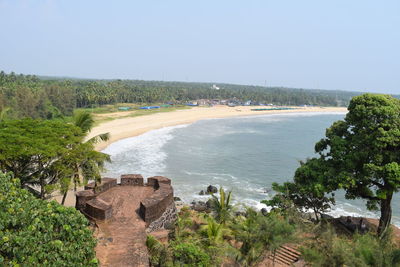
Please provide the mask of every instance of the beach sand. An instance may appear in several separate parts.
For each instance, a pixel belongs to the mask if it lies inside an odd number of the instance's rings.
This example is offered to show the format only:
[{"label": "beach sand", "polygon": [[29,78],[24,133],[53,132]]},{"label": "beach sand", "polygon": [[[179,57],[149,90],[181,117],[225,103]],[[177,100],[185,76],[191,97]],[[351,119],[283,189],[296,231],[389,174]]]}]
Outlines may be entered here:
[{"label": "beach sand", "polygon": [[[100,151],[104,149],[112,143],[125,138],[137,136],[149,131],[165,127],[192,123],[203,119],[222,118],[267,114],[317,112],[347,112],[347,108],[341,107],[296,107],[296,109],[286,110],[251,111],[251,109],[260,108],[270,108],[267,106],[244,106],[230,107],[221,105],[210,107],[193,107],[193,108],[153,114],[135,117],[128,117],[118,118],[121,114],[126,115],[126,113],[117,112],[115,113],[103,114],[100,116],[109,117],[117,118],[111,121],[105,122],[93,128],[88,137],[88,139],[99,134],[110,132],[110,141],[98,143],[96,146],[96,150]],[[65,206],[75,206],[75,192],[71,190],[67,196]],[[63,196],[54,194],[53,199],[60,203]],[[79,187],[78,191],[84,189]]]},{"label": "beach sand", "polygon": [[[286,110],[253,111],[250,109],[263,108],[269,108],[266,106],[262,106],[258,107],[254,106],[244,106],[230,107],[220,105],[222,106],[204,107],[197,107],[169,112],[158,113],[136,117],[126,117],[103,123],[96,127],[95,126],[87,137],[90,138],[99,134],[109,132],[110,134],[110,140],[106,142],[102,142],[96,145],[96,150],[100,151],[104,149],[113,142],[126,138],[140,135],[148,131],[170,126],[185,124],[189,124],[203,119],[220,118],[266,114],[310,112],[347,112],[347,108],[341,107],[296,107],[296,109]],[[113,114],[104,114],[104,115],[112,118]]]}]

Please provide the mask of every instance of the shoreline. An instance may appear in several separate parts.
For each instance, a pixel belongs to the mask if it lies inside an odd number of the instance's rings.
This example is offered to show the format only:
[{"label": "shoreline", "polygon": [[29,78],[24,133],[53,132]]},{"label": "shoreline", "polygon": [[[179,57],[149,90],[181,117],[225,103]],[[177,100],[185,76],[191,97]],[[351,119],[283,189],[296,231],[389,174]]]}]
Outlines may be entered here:
[{"label": "shoreline", "polygon": [[[109,141],[96,144],[95,149],[100,152],[105,149],[111,144],[126,138],[135,137],[150,131],[166,127],[190,124],[201,120],[252,116],[272,114],[297,113],[320,113],[347,112],[347,108],[343,107],[294,107],[297,109],[287,110],[250,111],[251,109],[258,108],[269,108],[265,106],[240,106],[236,107],[218,106],[212,107],[196,107],[189,109],[185,109],[161,113],[157,113],[135,117],[128,117],[116,118],[115,120],[104,122],[93,128],[87,137],[88,139],[99,134],[110,132],[110,137]],[[75,206],[75,192],[71,189],[68,194],[65,202],[65,206]],[[51,199],[61,203],[62,196],[57,191]],[[117,114],[119,113],[112,113],[107,115]]]},{"label": "shoreline", "polygon": [[95,148],[98,152],[103,150],[113,143],[126,138],[133,137],[143,134],[149,131],[159,129],[165,127],[189,124],[206,119],[212,119],[261,115],[272,114],[297,113],[336,112],[347,112],[347,108],[343,107],[291,107],[296,109],[286,110],[276,110],[254,111],[250,109],[261,108],[269,108],[266,106],[239,106],[235,107],[219,106],[212,107],[195,107],[191,109],[176,110],[176,111],[146,115],[136,117],[120,118],[108,122],[104,122],[92,129],[87,138],[88,139],[99,134],[110,132],[110,138],[107,142],[103,142],[96,144]]}]

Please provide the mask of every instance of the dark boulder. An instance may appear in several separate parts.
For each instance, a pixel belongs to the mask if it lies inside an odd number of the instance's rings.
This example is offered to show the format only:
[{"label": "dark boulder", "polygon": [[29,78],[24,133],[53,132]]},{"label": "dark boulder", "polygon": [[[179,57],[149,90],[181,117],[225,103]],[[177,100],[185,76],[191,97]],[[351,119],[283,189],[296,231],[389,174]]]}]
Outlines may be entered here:
[{"label": "dark boulder", "polygon": [[209,208],[208,208],[206,203],[202,201],[198,201],[193,203],[192,204],[191,208],[196,211],[199,212],[205,212],[209,211]]},{"label": "dark boulder", "polygon": [[199,195],[205,195],[204,189],[203,191],[202,189],[199,193]]},{"label": "dark boulder", "polygon": [[182,201],[180,197],[174,197],[174,201]]},{"label": "dark boulder", "polygon": [[261,212],[264,216],[268,215],[268,210],[265,208],[263,208],[262,207]]},{"label": "dark boulder", "polygon": [[209,194],[213,194],[218,192],[218,191],[217,187],[210,185],[207,187],[207,193]]}]

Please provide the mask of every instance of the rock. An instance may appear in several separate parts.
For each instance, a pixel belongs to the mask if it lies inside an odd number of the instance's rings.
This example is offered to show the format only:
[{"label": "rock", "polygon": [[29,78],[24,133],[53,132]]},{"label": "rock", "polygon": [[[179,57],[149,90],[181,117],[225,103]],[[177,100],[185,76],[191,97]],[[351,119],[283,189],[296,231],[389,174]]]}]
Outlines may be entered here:
[{"label": "rock", "polygon": [[236,213],[235,211],[235,216],[238,217],[239,216],[246,217],[247,215],[248,214],[244,211],[237,211]]},{"label": "rock", "polygon": [[174,201],[182,201],[180,197],[174,197],[174,199],[173,197]]},{"label": "rock", "polygon": [[268,188],[264,188],[263,191],[265,193],[270,193],[271,191],[272,190]]},{"label": "rock", "polygon": [[268,215],[268,210],[265,208],[263,208],[262,207],[261,212],[264,216]]},{"label": "rock", "polygon": [[218,191],[217,187],[210,185],[207,187],[207,193],[209,194],[213,194],[218,192]]},{"label": "rock", "polygon": [[204,189],[203,191],[202,189],[199,193],[199,195],[205,195]]},{"label": "rock", "polygon": [[204,212],[208,210],[207,204],[205,202],[201,201],[198,201],[194,203],[191,208],[196,211],[199,212]]}]

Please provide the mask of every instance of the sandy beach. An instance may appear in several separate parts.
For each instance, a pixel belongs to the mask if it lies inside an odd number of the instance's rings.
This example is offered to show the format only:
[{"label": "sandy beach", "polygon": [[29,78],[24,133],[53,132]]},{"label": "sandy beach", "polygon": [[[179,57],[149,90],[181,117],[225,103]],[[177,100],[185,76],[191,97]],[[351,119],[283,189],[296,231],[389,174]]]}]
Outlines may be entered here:
[{"label": "sandy beach", "polygon": [[[137,136],[148,131],[170,126],[185,124],[189,124],[204,119],[221,118],[267,114],[310,112],[347,112],[347,108],[341,107],[296,107],[296,109],[286,110],[253,111],[250,109],[263,108],[269,108],[265,106],[256,107],[254,106],[246,106],[230,107],[220,105],[222,106],[204,107],[196,107],[189,109],[179,110],[171,112],[158,113],[136,117],[127,117],[105,122],[94,128],[93,128],[88,137],[90,138],[99,134],[109,132],[110,134],[110,140],[107,142],[103,142],[96,145],[96,150],[100,151],[104,149],[112,143],[125,138]],[[111,117],[115,114],[103,114],[103,116]]]}]

